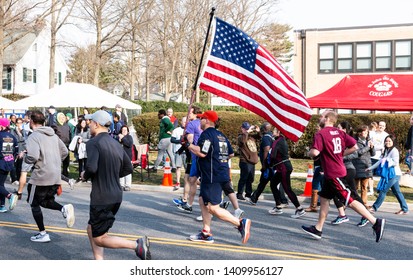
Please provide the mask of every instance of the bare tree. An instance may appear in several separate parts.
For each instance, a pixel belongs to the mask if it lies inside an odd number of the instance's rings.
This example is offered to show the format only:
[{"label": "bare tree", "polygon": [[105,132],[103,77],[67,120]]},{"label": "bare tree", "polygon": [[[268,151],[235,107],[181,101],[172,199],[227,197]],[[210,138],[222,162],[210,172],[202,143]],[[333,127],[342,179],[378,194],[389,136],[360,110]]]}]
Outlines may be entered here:
[{"label": "bare tree", "polygon": [[50,24],[51,28],[50,55],[49,80],[49,88],[53,88],[55,83],[55,67],[56,41],[57,33],[65,23],[70,15],[77,1],[78,0],[52,0],[50,10],[51,17]]},{"label": "bare tree", "polygon": [[119,43],[127,33],[123,32],[119,32],[119,27],[125,15],[125,6],[123,0],[80,0],[81,6],[81,12],[83,15],[83,19],[90,23],[91,27],[93,27],[96,33],[96,52],[94,56],[94,75],[93,84],[98,87],[99,84],[99,78],[101,63],[103,57],[115,51]]}]

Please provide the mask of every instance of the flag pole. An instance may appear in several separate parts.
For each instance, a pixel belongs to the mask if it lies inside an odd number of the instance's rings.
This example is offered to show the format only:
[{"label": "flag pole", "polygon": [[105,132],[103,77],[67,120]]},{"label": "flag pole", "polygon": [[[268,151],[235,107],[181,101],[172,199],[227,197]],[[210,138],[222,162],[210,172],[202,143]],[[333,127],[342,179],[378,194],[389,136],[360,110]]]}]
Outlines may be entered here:
[{"label": "flag pole", "polygon": [[188,111],[187,120],[189,117],[190,112],[192,105],[193,105],[196,93],[197,86],[201,70],[203,58],[205,53],[207,43],[211,27],[213,18],[214,18],[215,8],[216,7],[212,7],[210,14],[210,19],[206,35],[202,52],[198,69],[197,73],[193,87],[193,90],[191,95],[190,102],[188,107]]}]

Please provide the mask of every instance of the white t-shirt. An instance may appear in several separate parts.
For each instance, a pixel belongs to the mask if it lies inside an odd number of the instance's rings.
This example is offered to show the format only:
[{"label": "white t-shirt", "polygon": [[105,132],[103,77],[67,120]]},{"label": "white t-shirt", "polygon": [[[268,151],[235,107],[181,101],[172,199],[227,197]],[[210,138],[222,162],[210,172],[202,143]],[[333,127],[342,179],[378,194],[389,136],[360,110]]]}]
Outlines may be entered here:
[{"label": "white t-shirt", "polygon": [[389,135],[387,132],[383,131],[384,132],[376,131],[373,134],[373,136],[370,135],[371,138],[373,142],[376,153],[374,157],[371,158],[375,159],[379,159],[381,155],[384,150],[384,139]]}]

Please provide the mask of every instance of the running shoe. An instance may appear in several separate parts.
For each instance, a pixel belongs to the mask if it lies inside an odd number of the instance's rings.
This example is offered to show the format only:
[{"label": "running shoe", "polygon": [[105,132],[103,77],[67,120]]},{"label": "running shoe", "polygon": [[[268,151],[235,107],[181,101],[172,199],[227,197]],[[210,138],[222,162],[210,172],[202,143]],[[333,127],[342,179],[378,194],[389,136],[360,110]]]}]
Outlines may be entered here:
[{"label": "running shoe", "polygon": [[230,203],[229,201],[223,201],[220,203],[220,207],[224,209],[227,209]]},{"label": "running shoe", "polygon": [[49,234],[45,233],[46,234],[41,234],[40,232],[35,235],[31,236],[30,240],[33,242],[37,242],[42,243],[50,242],[51,240]]},{"label": "running shoe", "polygon": [[136,240],[136,242],[137,244],[135,250],[136,255],[142,260],[151,260],[151,254],[149,249],[150,245],[149,238],[146,236],[143,237]]},{"label": "running shoe", "polygon": [[363,227],[369,223],[369,220],[363,217],[362,216],[361,221],[356,225],[359,227]]},{"label": "running shoe", "polygon": [[242,244],[246,244],[250,236],[251,219],[245,219],[245,218],[240,220],[240,225],[238,228],[239,231],[241,235],[242,239]]},{"label": "running shoe", "polygon": [[192,207],[188,205],[189,204],[185,202],[184,204],[176,206],[179,207],[177,208],[187,213],[191,214],[192,212]]},{"label": "running shoe", "polygon": [[17,195],[13,194],[11,194],[9,198],[9,209],[10,211],[14,209],[17,203],[18,197]]},{"label": "running shoe", "polygon": [[302,226],[303,231],[310,235],[311,236],[316,239],[321,239],[322,235],[322,231],[317,230],[315,227],[316,226],[305,227],[307,226]]},{"label": "running shoe", "polygon": [[178,200],[177,198],[173,199],[173,203],[177,206],[179,206],[184,204],[187,203],[183,201],[182,198],[181,196]]},{"label": "running shoe", "polygon": [[257,198],[256,200],[255,197],[251,196],[252,197],[245,197],[245,200],[250,204],[255,206],[257,202]]},{"label": "running shoe", "polygon": [[62,211],[63,216],[66,220],[67,227],[69,228],[73,227],[73,226],[75,222],[74,208],[72,204],[68,204],[63,206]]},{"label": "running shoe", "polygon": [[202,231],[197,234],[191,235],[189,238],[190,241],[198,242],[209,243],[213,243],[214,241],[212,234],[207,232]]},{"label": "running shoe", "polygon": [[236,194],[238,200],[245,201],[246,200],[242,194],[238,194],[237,192],[237,196]]},{"label": "running shoe", "polygon": [[74,188],[74,186],[76,182],[76,180],[72,178],[70,178],[68,182],[68,184],[71,190],[75,189]]},{"label": "running shoe", "polygon": [[292,218],[296,218],[295,219],[305,215],[306,213],[304,209],[303,208],[299,208],[298,210],[297,208],[294,215],[291,215]]},{"label": "running shoe", "polygon": [[372,226],[375,236],[376,234],[376,242],[379,242],[382,238],[384,233],[385,219],[383,219],[377,218],[376,223]]},{"label": "running shoe", "polygon": [[0,213],[4,213],[7,212],[7,208],[3,205],[1,205],[0,208]]},{"label": "running shoe", "polygon": [[331,220],[331,224],[336,225],[346,222],[350,221],[349,220],[349,219],[346,215],[344,216],[337,216],[332,222]]},{"label": "running shoe", "polygon": [[272,209],[268,210],[268,213],[272,215],[276,215],[283,214],[283,209],[281,208],[275,207]]}]

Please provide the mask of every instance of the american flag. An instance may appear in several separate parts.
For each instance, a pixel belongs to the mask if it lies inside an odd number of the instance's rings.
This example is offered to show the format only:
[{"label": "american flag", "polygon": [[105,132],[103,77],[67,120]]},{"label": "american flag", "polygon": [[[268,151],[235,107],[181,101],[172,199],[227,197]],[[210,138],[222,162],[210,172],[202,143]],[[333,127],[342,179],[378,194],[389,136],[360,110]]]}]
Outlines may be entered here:
[{"label": "american flag", "polygon": [[285,136],[293,141],[298,141],[305,129],[311,117],[312,112],[304,95],[297,85],[270,53],[249,36],[239,29],[216,17],[213,40],[200,82],[200,88],[237,104],[259,115],[278,128]]}]

